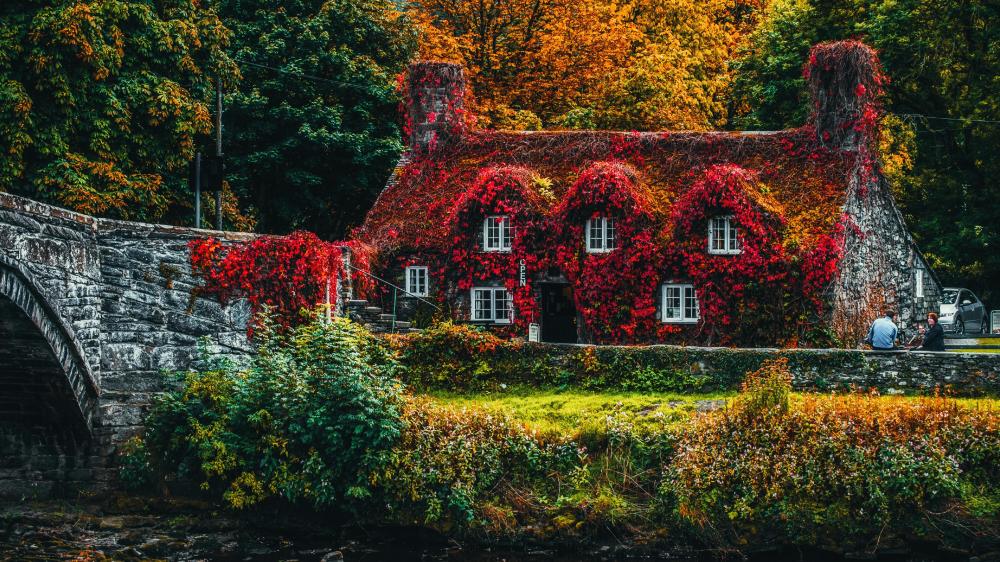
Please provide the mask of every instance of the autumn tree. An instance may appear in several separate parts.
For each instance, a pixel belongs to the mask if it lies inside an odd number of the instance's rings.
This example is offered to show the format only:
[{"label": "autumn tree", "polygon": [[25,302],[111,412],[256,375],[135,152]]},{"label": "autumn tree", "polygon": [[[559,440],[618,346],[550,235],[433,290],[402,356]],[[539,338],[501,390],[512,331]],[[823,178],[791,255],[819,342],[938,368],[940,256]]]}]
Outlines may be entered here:
[{"label": "autumn tree", "polygon": [[483,126],[523,128],[552,127],[630,129],[702,129],[725,122],[730,71],[727,63],[761,10],[756,0],[645,0],[578,2],[567,0],[490,0],[482,3],[459,0],[416,0],[413,7],[422,30],[421,57],[464,63],[469,71]]},{"label": "autumn tree", "polygon": [[756,3],[730,0],[679,1],[674,0],[632,0],[624,4],[623,14],[635,37],[625,62],[600,80],[588,105],[567,115],[564,120],[569,126],[593,128],[654,130],[669,129],[701,130],[720,127],[726,123],[731,75],[729,64],[745,35],[753,26],[760,8]]},{"label": "autumn tree", "polygon": [[810,110],[800,69],[811,44],[826,40],[858,36],[876,48],[891,80],[887,88],[887,108],[896,115],[890,118],[883,162],[892,174],[895,194],[919,243],[946,284],[968,285],[993,302],[1000,296],[1000,226],[1000,194],[993,179],[1000,174],[1000,161],[993,156],[1000,147],[1000,99],[997,95],[1000,72],[1000,32],[994,23],[1000,20],[1000,6],[990,3],[934,0],[777,0],[760,27],[754,32],[739,66],[734,95],[735,125],[744,128],[778,128],[802,123]]},{"label": "autumn tree", "polygon": [[279,232],[305,228],[327,238],[344,236],[348,227],[360,221],[386,181],[402,149],[396,78],[416,50],[416,34],[412,22],[397,10],[392,0],[218,0],[218,9],[226,25],[233,30],[232,55],[240,66],[243,78],[235,90],[226,95],[225,149],[229,182],[246,203],[255,206],[260,231]]},{"label": "autumn tree", "polygon": [[144,220],[157,220],[182,198],[187,167],[199,137],[212,131],[210,105],[215,78],[232,83],[238,72],[223,50],[229,34],[215,14],[196,0],[104,0],[100,2],[10,0],[0,3],[0,146],[0,188],[73,208],[81,212]]},{"label": "autumn tree", "polygon": [[462,62],[468,71],[482,126],[501,128],[537,128],[551,123],[553,119],[586,99],[595,84],[622,62],[634,38],[621,10],[613,3],[560,0],[486,0],[482,3],[462,0],[415,0],[412,5],[422,29],[421,58]]}]

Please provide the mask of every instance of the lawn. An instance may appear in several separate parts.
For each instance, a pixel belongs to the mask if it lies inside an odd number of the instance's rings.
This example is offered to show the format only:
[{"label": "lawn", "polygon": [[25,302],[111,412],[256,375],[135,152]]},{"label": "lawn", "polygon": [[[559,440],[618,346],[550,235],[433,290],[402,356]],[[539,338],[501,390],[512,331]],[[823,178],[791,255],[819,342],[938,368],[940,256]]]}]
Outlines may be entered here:
[{"label": "lawn", "polygon": [[735,396],[736,392],[699,394],[613,392],[570,390],[540,390],[520,387],[498,392],[466,393],[438,392],[427,393],[437,402],[454,406],[479,406],[485,409],[509,414],[533,428],[544,433],[575,433],[595,420],[603,421],[604,416],[616,413],[635,418],[639,422],[646,420],[657,423],[679,422],[688,419],[692,412],[721,407],[730,398]]},{"label": "lawn", "polygon": [[[495,392],[463,393],[435,391],[426,394],[439,403],[457,407],[476,406],[492,411],[508,414],[541,433],[577,435],[595,424],[602,425],[607,415],[622,415],[641,425],[670,425],[688,420],[693,413],[721,407],[738,393],[732,392],[693,394],[618,392],[544,389],[517,387]],[[1000,410],[1000,398],[961,398],[956,400],[962,407]],[[911,400],[917,397],[884,396],[881,400]],[[794,392],[792,400],[802,395]]]}]

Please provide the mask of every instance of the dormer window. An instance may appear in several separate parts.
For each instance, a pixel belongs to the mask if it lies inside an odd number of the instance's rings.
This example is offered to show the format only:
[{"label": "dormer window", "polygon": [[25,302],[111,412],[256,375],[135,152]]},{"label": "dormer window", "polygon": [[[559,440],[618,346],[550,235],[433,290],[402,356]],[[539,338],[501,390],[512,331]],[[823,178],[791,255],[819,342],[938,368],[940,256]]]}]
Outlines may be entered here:
[{"label": "dormer window", "polygon": [[613,251],[616,247],[616,241],[615,222],[614,218],[604,217],[588,219],[585,226],[586,240],[586,250],[590,253],[605,253]]},{"label": "dormer window", "polygon": [[484,241],[483,250],[489,252],[510,252],[512,247],[512,230],[510,217],[506,215],[500,216],[490,216],[485,219],[484,224]]},{"label": "dormer window", "polygon": [[708,252],[712,254],[733,255],[742,253],[742,247],[739,238],[737,229],[733,215],[714,217],[709,220],[708,244]]},{"label": "dormer window", "polygon": [[408,296],[423,297],[428,296],[428,268],[425,266],[410,266],[405,268],[405,288]]}]

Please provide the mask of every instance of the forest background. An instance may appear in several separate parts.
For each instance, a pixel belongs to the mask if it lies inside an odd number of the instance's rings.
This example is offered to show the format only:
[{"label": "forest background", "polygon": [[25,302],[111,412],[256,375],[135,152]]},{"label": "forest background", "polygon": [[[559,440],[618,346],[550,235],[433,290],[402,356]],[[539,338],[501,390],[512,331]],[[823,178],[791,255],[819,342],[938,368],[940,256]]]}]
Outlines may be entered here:
[{"label": "forest background", "polygon": [[449,60],[466,65],[478,126],[497,129],[770,130],[802,125],[810,109],[801,70],[810,46],[824,40],[859,38],[877,49],[889,77],[882,141],[882,163],[915,238],[945,284],[968,286],[996,307],[1000,300],[1000,87],[1000,2],[949,0],[305,0],[11,0],[0,5],[0,189],[103,216],[191,225],[193,200],[187,180],[194,152],[215,154],[213,127],[216,87],[223,89],[223,146],[226,157],[225,227],[275,233],[307,228],[328,239],[342,238],[363,219],[402,151],[398,82],[407,63],[420,59]]}]

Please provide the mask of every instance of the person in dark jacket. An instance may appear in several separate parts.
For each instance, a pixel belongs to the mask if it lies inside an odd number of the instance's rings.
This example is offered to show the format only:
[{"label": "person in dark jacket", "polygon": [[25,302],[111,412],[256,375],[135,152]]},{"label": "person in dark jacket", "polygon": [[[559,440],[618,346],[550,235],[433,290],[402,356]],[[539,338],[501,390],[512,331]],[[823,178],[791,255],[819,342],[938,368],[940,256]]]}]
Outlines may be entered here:
[{"label": "person in dark jacket", "polygon": [[930,312],[927,319],[928,328],[924,334],[922,345],[917,349],[928,351],[945,351],[944,344],[944,331],[937,321],[938,317],[936,313]]}]

